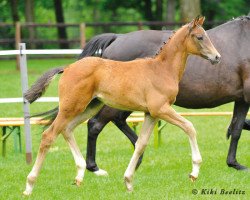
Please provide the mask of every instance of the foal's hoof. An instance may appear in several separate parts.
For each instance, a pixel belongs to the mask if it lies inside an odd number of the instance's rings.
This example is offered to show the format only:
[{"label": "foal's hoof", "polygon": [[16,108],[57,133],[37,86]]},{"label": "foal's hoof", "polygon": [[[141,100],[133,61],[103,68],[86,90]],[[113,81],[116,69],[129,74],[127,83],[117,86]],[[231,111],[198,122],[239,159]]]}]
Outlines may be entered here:
[{"label": "foal's hoof", "polygon": [[195,182],[197,178],[198,177],[194,177],[194,176],[190,174],[189,177],[191,181],[191,182]]},{"label": "foal's hoof", "polygon": [[124,180],[126,187],[126,188],[128,192],[132,192],[133,190],[132,180],[129,180],[129,178],[125,177]]},{"label": "foal's hoof", "polygon": [[31,192],[25,191],[23,193],[24,196],[30,196],[31,194]]},{"label": "foal's hoof", "polygon": [[75,186],[80,187],[82,181],[78,180],[75,180],[72,185],[77,185]]},{"label": "foal's hoof", "polygon": [[94,171],[94,174],[98,176],[108,176],[108,175],[107,171],[100,169],[96,170],[98,171]]}]

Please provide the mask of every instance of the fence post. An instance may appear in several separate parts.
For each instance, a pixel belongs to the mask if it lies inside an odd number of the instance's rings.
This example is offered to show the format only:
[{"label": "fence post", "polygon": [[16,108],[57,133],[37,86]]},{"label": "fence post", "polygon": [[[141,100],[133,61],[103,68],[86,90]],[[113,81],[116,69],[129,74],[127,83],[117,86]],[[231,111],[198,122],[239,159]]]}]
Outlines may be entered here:
[{"label": "fence post", "polygon": [[86,29],[85,23],[81,23],[79,29],[80,27],[80,42],[81,48],[84,48],[86,42],[85,31],[85,27]]},{"label": "fence post", "polygon": [[[30,117],[29,119],[30,113],[29,102],[25,99],[23,99],[23,103],[24,119],[24,128],[25,134],[26,152],[26,160],[27,164],[31,164],[32,160],[32,143],[31,136],[30,121]],[[24,93],[28,90],[28,82],[27,65],[26,54],[24,54],[23,55],[22,50],[26,50],[26,46],[25,43],[21,43],[19,44],[20,56],[20,63],[21,79],[22,93],[24,97]]]},{"label": "fence post", "polygon": [[[15,45],[16,49],[19,49],[19,43],[21,43],[21,26],[20,22],[16,22],[15,25]],[[20,70],[20,59],[18,54],[16,57],[16,69],[19,70]]]},{"label": "fence post", "polygon": [[138,30],[143,30],[143,25],[141,21],[139,21],[137,27],[138,25]]}]

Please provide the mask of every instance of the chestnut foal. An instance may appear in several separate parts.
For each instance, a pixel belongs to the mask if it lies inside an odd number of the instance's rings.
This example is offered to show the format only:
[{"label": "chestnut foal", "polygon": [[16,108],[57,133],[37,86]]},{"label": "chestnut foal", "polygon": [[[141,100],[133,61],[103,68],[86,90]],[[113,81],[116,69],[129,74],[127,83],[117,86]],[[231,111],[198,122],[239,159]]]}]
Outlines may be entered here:
[{"label": "chestnut foal", "polygon": [[85,161],[77,145],[72,132],[75,127],[81,123],[94,115],[101,109],[104,104],[120,109],[145,112],[145,119],[131,160],[124,175],[125,183],[128,190],[132,192],[132,179],[139,157],[143,152],[147,144],[152,131],[158,119],[162,119],[181,128],[188,135],[191,147],[192,155],[192,171],[190,175],[191,180],[194,181],[198,176],[200,166],[202,159],[198,147],[196,139],[196,132],[191,122],[177,114],[171,106],[175,101],[176,96],[178,92],[178,84],[183,74],[187,58],[189,54],[193,54],[204,57],[214,63],[219,63],[220,55],[214,47],[203,28],[201,27],[204,21],[204,17],[197,17],[196,19],[180,28],[154,58],[148,58],[125,62],[114,61],[95,57],[88,57],[80,60],[72,64],[65,68],[59,68],[53,69],[37,81],[26,94],[26,98],[30,95],[37,95],[41,96],[45,88],[56,74],[63,73],[59,83],[59,111],[56,118],[48,129],[43,133],[39,151],[34,165],[27,178],[25,195],[30,195],[32,191],[34,183],[37,177],[49,148],[61,132],[69,145],[73,155],[77,168],[76,185],[79,186],[83,179],[86,166]]}]

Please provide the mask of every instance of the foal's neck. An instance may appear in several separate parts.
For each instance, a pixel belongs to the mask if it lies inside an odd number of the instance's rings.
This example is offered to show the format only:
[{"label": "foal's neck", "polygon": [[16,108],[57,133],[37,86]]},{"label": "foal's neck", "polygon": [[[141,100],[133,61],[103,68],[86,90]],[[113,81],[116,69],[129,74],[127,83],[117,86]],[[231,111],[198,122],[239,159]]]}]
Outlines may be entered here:
[{"label": "foal's neck", "polygon": [[172,35],[168,41],[162,48],[159,54],[155,57],[157,61],[161,62],[163,67],[169,71],[171,71],[172,76],[176,78],[179,82],[180,81],[183,75],[188,55],[186,44],[186,39],[188,35],[187,25],[186,25],[182,27],[181,27],[177,32]]}]

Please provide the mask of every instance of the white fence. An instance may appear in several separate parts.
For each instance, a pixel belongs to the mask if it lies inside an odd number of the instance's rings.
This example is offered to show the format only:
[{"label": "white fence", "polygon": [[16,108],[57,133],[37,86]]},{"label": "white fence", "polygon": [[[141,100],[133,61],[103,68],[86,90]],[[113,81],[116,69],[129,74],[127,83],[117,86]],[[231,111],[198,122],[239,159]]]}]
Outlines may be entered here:
[{"label": "white fence", "polygon": [[[81,53],[81,49],[77,49],[67,50],[68,49],[62,50],[55,49],[53,50],[26,50],[26,46],[25,43],[19,43],[19,50],[12,50],[0,51],[0,56],[11,55],[18,55],[20,59],[20,71],[21,79],[22,93],[24,94],[28,89],[28,84],[27,63],[27,59],[26,55],[57,55],[62,54],[60,55],[72,54],[72,55]],[[32,142],[31,137],[30,120],[28,116],[30,116],[30,113],[29,104],[26,100],[21,97],[17,98],[0,98],[0,103],[23,103],[24,119],[25,140],[26,152],[26,162],[31,164],[32,160]],[[38,98],[37,102],[58,102],[58,97],[44,97],[39,99]]]}]

